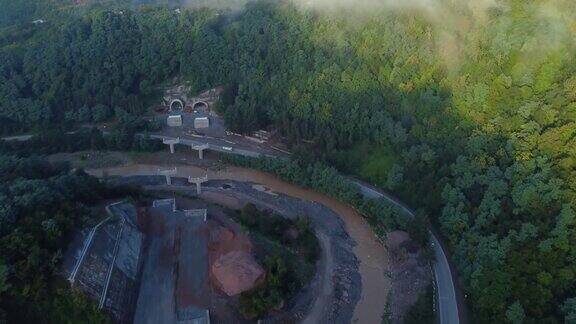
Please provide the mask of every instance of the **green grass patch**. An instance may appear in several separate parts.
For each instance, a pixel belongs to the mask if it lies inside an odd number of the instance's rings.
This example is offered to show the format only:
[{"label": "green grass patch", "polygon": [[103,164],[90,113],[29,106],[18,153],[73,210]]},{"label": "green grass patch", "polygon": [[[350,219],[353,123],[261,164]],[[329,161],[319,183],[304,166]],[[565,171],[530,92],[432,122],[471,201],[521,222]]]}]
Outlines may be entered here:
[{"label": "green grass patch", "polygon": [[385,186],[387,179],[389,170],[391,169],[396,160],[394,153],[389,147],[379,147],[373,150],[362,151],[358,154],[365,157],[359,168],[359,176],[377,185]]},{"label": "green grass patch", "polygon": [[377,145],[366,142],[364,142],[355,146],[350,149],[337,152],[333,155],[332,160],[339,169],[347,173],[356,175],[369,182],[376,185],[385,187],[389,173],[394,163],[398,160],[396,152],[389,145]]}]

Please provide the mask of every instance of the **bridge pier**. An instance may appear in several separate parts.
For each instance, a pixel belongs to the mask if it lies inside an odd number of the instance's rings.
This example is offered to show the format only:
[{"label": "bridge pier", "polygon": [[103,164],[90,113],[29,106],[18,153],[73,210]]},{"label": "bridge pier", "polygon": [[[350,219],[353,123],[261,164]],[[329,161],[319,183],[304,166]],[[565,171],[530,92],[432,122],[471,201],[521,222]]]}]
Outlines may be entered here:
[{"label": "bridge pier", "polygon": [[203,154],[204,150],[208,149],[209,148],[208,144],[197,145],[193,144],[192,143],[191,147],[193,150],[197,150],[199,154],[199,159],[203,159]]},{"label": "bridge pier", "polygon": [[174,139],[170,139],[164,138],[163,140],[163,144],[168,145],[169,145],[170,149],[170,153],[173,154],[175,153],[175,146],[176,144],[180,144],[180,138]]},{"label": "bridge pier", "polygon": [[172,180],[171,178],[177,174],[177,168],[173,168],[175,169],[163,170],[158,169],[158,174],[166,177],[166,181],[167,185],[172,185]]},{"label": "bridge pier", "polygon": [[202,177],[200,177],[194,178],[190,176],[188,179],[188,182],[196,184],[197,190],[197,194],[200,195],[201,193],[201,184],[208,181],[208,176],[206,175]]}]

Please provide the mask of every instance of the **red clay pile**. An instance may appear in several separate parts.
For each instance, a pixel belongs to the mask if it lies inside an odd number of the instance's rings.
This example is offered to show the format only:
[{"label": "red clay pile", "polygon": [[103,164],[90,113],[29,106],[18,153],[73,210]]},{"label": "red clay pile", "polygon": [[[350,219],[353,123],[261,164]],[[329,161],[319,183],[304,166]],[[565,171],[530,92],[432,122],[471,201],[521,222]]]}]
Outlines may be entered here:
[{"label": "red clay pile", "polygon": [[234,296],[243,292],[251,289],[264,279],[265,273],[261,266],[258,264],[252,255],[252,245],[248,237],[234,233],[226,228],[219,226],[215,226],[211,229],[210,236],[209,250],[210,260],[210,276],[213,284],[229,296]]}]

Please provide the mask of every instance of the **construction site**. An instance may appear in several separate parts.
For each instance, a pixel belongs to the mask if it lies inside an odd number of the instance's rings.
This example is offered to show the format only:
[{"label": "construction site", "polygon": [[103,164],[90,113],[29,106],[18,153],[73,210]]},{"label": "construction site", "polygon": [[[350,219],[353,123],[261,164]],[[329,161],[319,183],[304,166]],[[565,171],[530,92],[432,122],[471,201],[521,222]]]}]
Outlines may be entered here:
[{"label": "construction site", "polygon": [[117,323],[209,323],[208,271],[206,217],[206,209],[177,211],[174,199],[154,201],[150,208],[140,209],[129,203],[120,202],[107,206],[108,217],[88,231],[83,231],[83,242],[74,241],[65,257],[64,269],[72,286],[81,290],[90,298],[98,302],[99,308],[106,310]]},{"label": "construction site", "polygon": [[72,285],[79,288],[89,297],[98,303],[99,308],[106,308],[118,322],[129,322],[133,314],[129,311],[136,302],[141,264],[142,250],[144,242],[144,234],[139,231],[137,224],[137,211],[129,205],[121,204],[107,206],[108,217],[92,228],[84,230],[81,235],[81,239],[75,238],[69,250],[64,259],[64,271]]},{"label": "construction site", "polygon": [[296,219],[302,215],[310,215],[311,225],[320,244],[320,258],[313,265],[310,279],[295,295],[284,301],[259,320],[265,323],[292,322],[324,323],[351,322],[362,287],[353,241],[347,234],[343,223],[334,212],[319,204],[275,193],[265,187],[247,182],[225,181],[213,179],[200,183],[201,191],[189,179],[171,175],[169,180],[156,171],[156,175],[113,177],[106,180],[113,185],[138,185],[154,198],[147,206],[139,207],[125,201],[107,206],[108,217],[99,223],[78,233],[65,256],[64,269],[71,284],[81,290],[120,323],[251,323],[257,320],[247,318],[239,311],[238,296],[262,285],[266,277],[266,272],[261,263],[271,246],[265,247],[230,216],[248,203],[288,219]]},{"label": "construction site", "polygon": [[[72,285],[77,287],[120,323],[312,323],[380,322],[384,313],[396,323],[401,323],[403,315],[430,281],[430,274],[417,253],[406,253],[407,238],[389,243],[400,256],[398,262],[389,264],[387,251],[358,212],[351,207],[312,191],[292,186],[260,173],[221,165],[217,153],[234,154],[249,157],[268,156],[286,159],[291,154],[278,145],[273,134],[265,131],[241,135],[227,131],[221,119],[212,109],[220,94],[219,89],[208,90],[196,97],[187,97],[188,89],[182,86],[167,90],[156,118],[165,124],[161,132],[149,134],[150,138],[162,140],[167,152],[103,157],[101,161],[85,166],[87,173],[100,178],[109,185],[135,187],[145,193],[146,201],[112,204],[107,209],[108,216],[101,223],[78,232],[64,259],[65,272]],[[297,292],[274,305],[264,315],[248,316],[242,309],[242,297],[266,285],[268,271],[264,262],[274,247],[262,245],[261,239],[248,232],[233,216],[249,203],[260,209],[294,221],[303,215],[308,216],[321,251],[311,270],[311,276]],[[75,155],[63,155],[51,158],[72,162],[74,166],[82,167]],[[409,298],[401,300],[389,297],[404,290],[410,290]]]},{"label": "construction site", "polygon": [[[254,150],[262,154],[288,154],[287,148],[277,132],[270,130],[259,130],[251,134],[239,134],[231,132],[227,129],[224,120],[216,110],[223,88],[219,87],[208,89],[191,96],[191,87],[177,83],[165,89],[161,100],[153,109],[155,121],[162,126],[160,131],[151,134],[153,138],[168,139],[174,144],[196,143],[196,146],[207,145],[213,150],[219,151],[246,150]],[[170,152],[174,152],[173,145]]]}]

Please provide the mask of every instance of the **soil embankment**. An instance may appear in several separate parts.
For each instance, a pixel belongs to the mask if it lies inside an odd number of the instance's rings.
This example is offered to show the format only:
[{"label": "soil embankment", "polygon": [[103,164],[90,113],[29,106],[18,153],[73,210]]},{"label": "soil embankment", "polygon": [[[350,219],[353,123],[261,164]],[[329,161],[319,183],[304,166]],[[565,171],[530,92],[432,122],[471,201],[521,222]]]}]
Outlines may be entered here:
[{"label": "soil embankment", "polygon": [[[390,288],[390,283],[385,274],[388,264],[388,255],[386,249],[376,238],[372,230],[363,218],[354,209],[347,205],[317,192],[289,184],[269,174],[253,170],[235,167],[230,167],[225,170],[214,171],[183,165],[178,167],[177,177],[195,177],[208,174],[209,179],[230,180],[258,183],[264,185],[274,192],[280,193],[297,198],[319,203],[327,207],[339,215],[343,222],[349,235],[358,244],[352,249],[359,262],[359,270],[362,280],[362,287],[360,299],[356,306],[352,321],[358,323],[379,323],[386,304],[386,297]],[[88,173],[101,177],[105,175],[114,176],[157,175],[159,166],[138,164],[125,166],[87,170]]]}]

